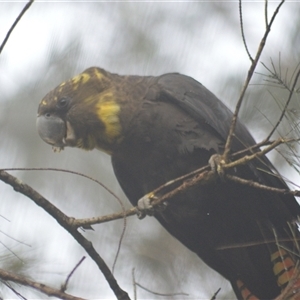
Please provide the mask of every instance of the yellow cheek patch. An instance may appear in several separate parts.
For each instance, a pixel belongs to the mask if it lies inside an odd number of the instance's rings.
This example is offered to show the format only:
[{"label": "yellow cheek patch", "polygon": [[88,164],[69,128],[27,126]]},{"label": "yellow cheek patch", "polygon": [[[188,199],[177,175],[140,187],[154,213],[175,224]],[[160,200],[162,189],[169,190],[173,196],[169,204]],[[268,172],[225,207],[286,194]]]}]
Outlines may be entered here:
[{"label": "yellow cheek patch", "polygon": [[119,119],[120,106],[115,102],[114,97],[112,92],[107,92],[105,93],[100,95],[100,97],[99,101],[96,106],[97,112],[97,114],[100,120],[101,120],[105,127],[105,133],[107,140],[111,142],[115,140],[116,138],[120,136],[121,132],[121,127]]}]

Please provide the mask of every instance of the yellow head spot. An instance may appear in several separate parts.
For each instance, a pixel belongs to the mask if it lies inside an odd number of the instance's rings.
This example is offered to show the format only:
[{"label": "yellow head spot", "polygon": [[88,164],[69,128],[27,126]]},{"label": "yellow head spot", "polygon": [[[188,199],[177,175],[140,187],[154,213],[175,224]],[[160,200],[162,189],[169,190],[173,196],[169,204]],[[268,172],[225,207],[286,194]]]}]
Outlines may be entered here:
[{"label": "yellow head spot", "polygon": [[105,127],[105,134],[107,139],[111,142],[113,141],[120,136],[121,132],[121,127],[119,119],[120,106],[118,104],[115,100],[112,92],[108,91],[109,92],[102,93],[96,106],[97,112],[97,114],[99,118],[103,123]]},{"label": "yellow head spot", "polygon": [[88,74],[86,73],[82,73],[72,78],[71,81],[74,84],[80,84],[78,83],[84,84],[92,77]]},{"label": "yellow head spot", "polygon": [[74,90],[77,90],[79,86],[84,84],[90,80],[91,76],[89,74],[85,73],[82,73],[76,76],[71,79],[70,80],[70,81],[72,85]]},{"label": "yellow head spot", "polygon": [[58,87],[58,92],[61,93],[63,89],[66,84],[66,82],[62,82]]},{"label": "yellow head spot", "polygon": [[95,69],[94,72],[96,77],[100,80],[102,79],[104,75],[97,69]]},{"label": "yellow head spot", "polygon": [[41,106],[42,105],[46,106],[47,105],[47,101],[43,99],[41,102]]}]

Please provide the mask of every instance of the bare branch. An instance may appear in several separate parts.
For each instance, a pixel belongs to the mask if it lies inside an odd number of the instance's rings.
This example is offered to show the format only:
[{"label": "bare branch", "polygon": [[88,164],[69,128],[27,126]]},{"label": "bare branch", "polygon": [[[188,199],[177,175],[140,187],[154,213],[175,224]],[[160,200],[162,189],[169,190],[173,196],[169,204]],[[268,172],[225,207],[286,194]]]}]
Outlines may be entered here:
[{"label": "bare branch", "polygon": [[30,7],[33,4],[34,0],[30,0],[25,6],[16,19],[7,33],[6,36],[3,41],[0,47],[0,54],[1,54],[12,32],[22,17],[25,13]]}]

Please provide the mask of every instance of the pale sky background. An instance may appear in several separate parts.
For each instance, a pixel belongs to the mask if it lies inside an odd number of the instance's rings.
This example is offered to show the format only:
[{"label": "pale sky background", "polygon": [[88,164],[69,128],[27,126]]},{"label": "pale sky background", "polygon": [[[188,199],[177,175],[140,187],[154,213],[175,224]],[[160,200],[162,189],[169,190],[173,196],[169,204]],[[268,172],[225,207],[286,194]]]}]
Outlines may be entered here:
[{"label": "pale sky background", "polygon": [[[78,73],[91,66],[98,66],[119,74],[157,75],[168,72],[180,72],[193,77],[202,83],[233,109],[250,64],[241,39],[237,1],[177,2],[99,2],[37,1],[25,14],[13,32],[0,57],[0,168],[11,167],[55,167],[76,170],[101,180],[120,195],[128,207],[130,206],[116,183],[107,155],[94,151],[89,153],[69,148],[59,155],[52,153],[51,148],[40,140],[35,130],[35,120],[38,103],[45,94],[65,79]],[[202,264],[196,256],[162,231],[153,218],[140,221],[130,218],[115,275],[121,287],[132,295],[131,270],[136,267],[136,280],[150,289],[164,293],[185,292],[191,294],[184,299],[206,299],[211,297],[217,289],[221,287],[220,299],[224,299],[230,289],[228,283]],[[58,287],[85,253],[68,234],[49,216],[23,196],[17,194],[9,187],[0,182],[0,216],[1,232],[30,245],[30,247],[16,242],[4,235],[0,235],[0,260],[3,267],[14,267],[35,279]],[[13,174],[30,184],[67,214],[80,218],[111,213],[120,210],[116,202],[92,183],[67,174],[40,172],[14,172]],[[277,61],[280,52],[282,62],[295,67],[299,60],[299,39],[294,30],[299,24],[299,2],[287,2],[282,8],[272,28],[262,60],[268,64],[271,58]],[[81,297],[111,299],[113,295],[103,277],[88,257],[72,279],[67,292]],[[122,221],[96,226],[94,231],[85,233],[86,237],[92,240],[107,263],[112,266],[122,228]],[[243,4],[245,32],[251,54],[254,55],[264,31],[264,1],[249,1]],[[26,2],[0,1],[0,43]],[[258,120],[263,116],[253,117],[245,108],[241,115],[255,136],[262,139],[264,133]],[[17,298],[14,294],[1,286],[0,292],[4,298]],[[156,297],[139,289],[138,294],[139,299],[150,299]],[[30,298],[41,298],[26,288],[23,296]],[[49,66],[54,53],[59,53],[60,60]],[[270,2],[269,19],[278,2]],[[81,46],[76,60],[71,59],[77,52],[76,40]],[[73,65],[67,71],[64,64],[69,58]],[[261,82],[261,77],[257,74],[252,82]],[[248,92],[250,98],[256,86],[251,86]],[[264,99],[260,99],[258,106],[265,108]],[[7,248],[19,255],[18,260]],[[266,72],[260,64],[257,71]]]}]

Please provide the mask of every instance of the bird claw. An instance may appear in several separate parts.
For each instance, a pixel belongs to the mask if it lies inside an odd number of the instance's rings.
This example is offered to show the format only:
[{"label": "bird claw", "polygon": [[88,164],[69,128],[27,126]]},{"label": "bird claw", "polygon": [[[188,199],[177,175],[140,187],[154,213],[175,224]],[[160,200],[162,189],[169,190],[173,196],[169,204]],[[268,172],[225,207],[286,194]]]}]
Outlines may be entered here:
[{"label": "bird claw", "polygon": [[146,217],[146,215],[152,216],[156,213],[154,212],[160,212],[166,209],[167,203],[168,202],[164,202],[159,204],[154,207],[151,203],[155,200],[159,198],[152,193],[148,193],[150,194],[147,194],[140,199],[138,201],[137,206],[138,210],[137,215],[139,219],[142,219]]},{"label": "bird claw", "polygon": [[62,151],[63,149],[64,151],[64,147],[62,147],[52,146],[52,148],[53,152],[58,153]]},{"label": "bird claw", "polygon": [[218,154],[215,154],[211,156],[208,162],[213,172],[218,174],[221,179],[224,179],[225,172],[223,168],[223,165],[225,162],[222,156]]}]

